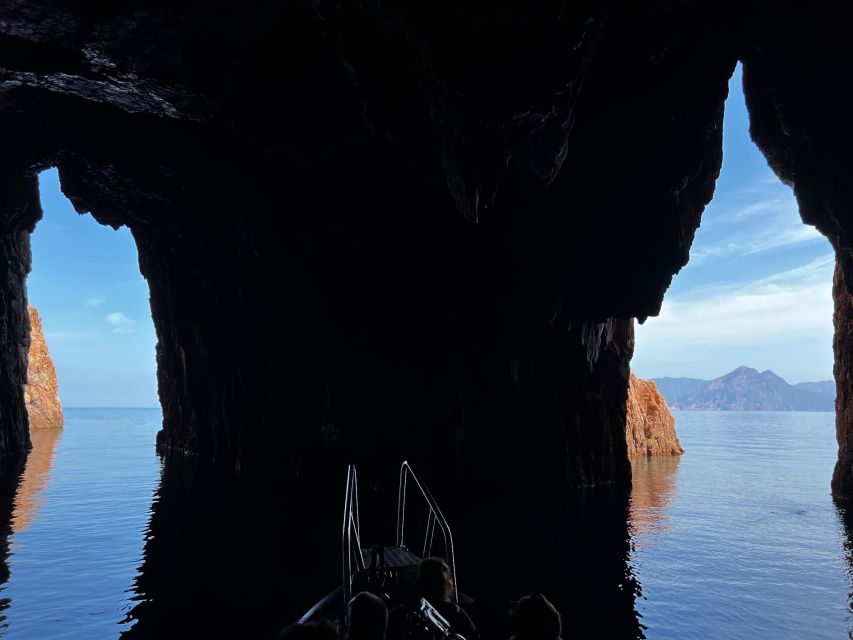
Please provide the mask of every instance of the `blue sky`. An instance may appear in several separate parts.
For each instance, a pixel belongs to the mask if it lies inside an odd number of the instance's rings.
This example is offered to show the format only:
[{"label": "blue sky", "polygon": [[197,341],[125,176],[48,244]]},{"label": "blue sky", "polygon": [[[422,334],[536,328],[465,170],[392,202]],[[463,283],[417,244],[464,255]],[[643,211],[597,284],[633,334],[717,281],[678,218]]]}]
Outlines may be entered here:
[{"label": "blue sky", "polygon": [[832,379],[832,308],[831,287],[835,259],[829,242],[813,228],[802,223],[792,190],[780,182],[748,135],[749,124],[742,89],[740,66],[730,82],[730,94],[726,104],[724,128],[724,161],[713,200],[705,212],[691,250],[689,264],[676,276],[665,298],[661,314],[638,326],[632,368],[639,377],[685,376],[711,379],[744,364],[760,370],[771,369],[790,382]]},{"label": "blue sky", "polygon": [[44,216],[32,236],[32,270],[27,282],[29,301],[41,314],[49,350],[57,368],[62,405],[83,407],[106,406],[149,407],[158,406],[155,373],[155,334],[151,317],[147,284],[139,272],[136,246],[130,233],[125,227],[117,231],[99,224],[90,216],[77,214],[60,190],[57,172],[49,169],[40,175],[40,192]]}]

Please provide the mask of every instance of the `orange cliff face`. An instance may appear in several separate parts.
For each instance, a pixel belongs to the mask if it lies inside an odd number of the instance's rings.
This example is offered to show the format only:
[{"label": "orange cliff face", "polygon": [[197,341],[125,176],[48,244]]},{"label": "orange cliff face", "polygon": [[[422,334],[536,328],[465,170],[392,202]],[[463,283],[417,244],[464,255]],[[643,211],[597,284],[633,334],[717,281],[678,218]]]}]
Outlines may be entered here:
[{"label": "orange cliff face", "polygon": [[30,305],[29,310],[31,329],[31,342],[29,352],[28,381],[25,387],[25,402],[29,417],[30,430],[43,429],[57,429],[63,426],[63,415],[58,390],[56,370],[48,351],[42,328],[42,323],[37,310]]},{"label": "orange cliff face", "polygon": [[629,457],[664,455],[681,455],[683,451],[675,430],[675,420],[664,399],[653,381],[639,379],[631,372],[627,400],[627,414],[626,435]]}]

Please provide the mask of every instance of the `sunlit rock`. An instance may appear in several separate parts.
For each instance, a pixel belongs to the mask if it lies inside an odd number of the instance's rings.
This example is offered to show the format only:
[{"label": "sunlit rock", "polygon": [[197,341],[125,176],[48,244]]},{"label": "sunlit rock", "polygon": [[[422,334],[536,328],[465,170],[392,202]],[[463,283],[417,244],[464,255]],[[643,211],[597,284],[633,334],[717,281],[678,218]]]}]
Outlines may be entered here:
[{"label": "sunlit rock", "polygon": [[56,369],[51,359],[43,332],[41,320],[36,308],[30,306],[29,311],[31,327],[31,339],[29,351],[28,379],[25,389],[25,403],[29,418],[30,429],[55,429],[63,427],[63,414],[59,396]]},{"label": "sunlit rock", "polygon": [[632,373],[630,378],[627,401],[627,413],[626,436],[629,457],[664,455],[681,455],[683,451],[675,430],[675,420],[663,397],[652,380],[639,379]]}]

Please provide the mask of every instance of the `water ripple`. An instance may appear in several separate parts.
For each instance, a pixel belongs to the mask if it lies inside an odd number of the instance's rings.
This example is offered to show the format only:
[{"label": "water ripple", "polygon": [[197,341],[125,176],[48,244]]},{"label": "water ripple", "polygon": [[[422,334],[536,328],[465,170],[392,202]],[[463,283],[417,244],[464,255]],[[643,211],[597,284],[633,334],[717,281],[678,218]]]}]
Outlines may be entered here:
[{"label": "water ripple", "polygon": [[141,557],[151,500],[159,477],[159,461],[154,452],[154,438],[161,421],[159,410],[66,409],[64,430],[34,434],[34,451],[29,455],[16,498],[8,562],[11,575],[1,594],[8,601],[2,634],[7,639],[109,638],[117,636],[131,603],[131,587]]},{"label": "water ripple", "polygon": [[725,637],[729,639],[792,638],[847,638],[852,621],[848,600],[852,580],[844,552],[847,536],[828,491],[835,455],[834,415],[830,413],[676,412],[677,427],[686,453],[676,465],[664,458],[634,462],[635,489],[632,497],[633,567],[645,595],[638,605],[649,639]]}]

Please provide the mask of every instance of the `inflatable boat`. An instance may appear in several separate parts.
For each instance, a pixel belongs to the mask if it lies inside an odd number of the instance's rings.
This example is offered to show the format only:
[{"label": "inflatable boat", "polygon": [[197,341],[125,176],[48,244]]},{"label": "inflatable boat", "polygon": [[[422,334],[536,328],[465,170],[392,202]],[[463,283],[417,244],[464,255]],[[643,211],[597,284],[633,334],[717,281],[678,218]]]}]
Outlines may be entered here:
[{"label": "inflatable boat", "polygon": [[[400,469],[397,501],[396,540],[393,546],[378,544],[366,545],[362,542],[359,511],[357,470],[353,464],[347,468],[341,545],[342,567],[342,584],[317,603],[299,621],[304,623],[322,621],[340,625],[346,605],[352,596],[362,591],[368,591],[382,598],[393,612],[404,609],[410,629],[409,637],[430,637],[452,640],[465,640],[460,635],[451,633],[449,623],[430,602],[417,596],[416,584],[419,564],[423,558],[435,556],[443,558],[450,569],[456,589],[453,594],[454,604],[460,603],[452,533],[449,525],[428,488],[409,463],[404,461]],[[416,505],[410,505],[409,492],[415,493]],[[417,538],[411,535],[413,528],[421,529]],[[416,548],[407,544],[415,539]]]}]

